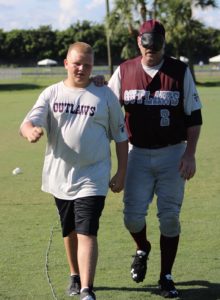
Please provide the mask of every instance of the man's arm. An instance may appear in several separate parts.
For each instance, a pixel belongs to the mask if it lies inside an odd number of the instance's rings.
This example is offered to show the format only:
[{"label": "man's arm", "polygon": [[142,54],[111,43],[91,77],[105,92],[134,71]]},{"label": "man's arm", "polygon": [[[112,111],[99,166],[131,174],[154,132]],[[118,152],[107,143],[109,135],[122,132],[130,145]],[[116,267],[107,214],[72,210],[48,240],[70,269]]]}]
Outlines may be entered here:
[{"label": "man's arm", "polygon": [[199,138],[202,122],[202,117],[201,110],[202,106],[195,84],[193,80],[192,75],[188,67],[187,67],[184,78],[184,105],[185,119],[185,123],[187,127],[187,146],[184,154],[181,160],[180,166],[180,170],[181,176],[185,179],[189,180],[195,175],[196,169],[196,161],[195,156],[197,143]]},{"label": "man's arm", "polygon": [[111,77],[108,83],[108,85],[117,97],[119,101],[120,99],[121,84],[121,80],[120,67],[117,67],[117,68]]},{"label": "man's arm", "polygon": [[20,135],[27,139],[29,142],[34,143],[38,141],[44,133],[42,128],[40,127],[34,126],[31,121],[27,121],[23,123],[20,128]]},{"label": "man's arm", "polygon": [[122,191],[124,187],[125,178],[127,165],[128,151],[128,141],[122,141],[124,142],[120,142],[116,143],[116,152],[118,164],[117,171],[110,181],[109,186],[113,192],[117,192],[118,193]]},{"label": "man's arm", "polygon": [[187,180],[191,179],[195,174],[196,170],[196,160],[195,158],[196,148],[200,134],[201,126],[199,125],[195,126],[189,127],[187,129],[187,144],[186,149],[182,157],[180,164],[179,170],[182,177]]}]

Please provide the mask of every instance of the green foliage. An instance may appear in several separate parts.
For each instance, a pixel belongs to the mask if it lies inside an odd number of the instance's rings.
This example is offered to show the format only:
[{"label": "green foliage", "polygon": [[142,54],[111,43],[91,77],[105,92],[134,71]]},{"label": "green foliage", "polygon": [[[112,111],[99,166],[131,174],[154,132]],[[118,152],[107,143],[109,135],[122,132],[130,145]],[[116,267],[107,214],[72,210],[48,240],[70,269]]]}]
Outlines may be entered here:
[{"label": "green foliage", "polygon": [[54,42],[55,40],[55,34],[49,26],[43,26],[36,30],[12,30],[5,34],[3,57],[1,59],[2,61],[4,57],[4,62],[10,61],[10,64],[17,65],[21,64],[26,65],[32,62],[36,63],[39,60],[45,57],[51,57],[55,52]]},{"label": "green foliage", "polygon": [[[208,6],[216,7],[216,1],[170,0],[157,0],[153,1],[153,11],[147,11],[146,7],[147,1],[130,1],[118,0],[114,2],[114,8],[109,15],[106,21],[108,28],[112,34],[117,35],[123,30],[128,36],[124,41],[124,45],[122,48],[121,57],[124,59],[130,58],[137,55],[137,48],[133,45],[136,45],[137,30],[143,21],[152,17],[160,19],[165,26],[166,30],[166,39],[168,54],[177,57],[182,56],[188,56],[190,66],[193,74],[193,63],[196,63],[201,60],[207,62],[208,58],[216,51],[218,52],[220,47],[219,38],[214,40],[214,43],[207,43],[207,37],[209,33],[201,22],[195,21],[192,17],[192,9],[193,5],[199,6],[205,8]],[[214,30],[209,38],[215,33],[220,37],[219,30]]]},{"label": "green foliage", "polygon": [[[193,77],[195,80],[195,76],[193,66],[199,60],[194,51],[196,47],[197,43],[197,37],[201,34],[197,30],[199,24],[201,31],[203,25],[193,19],[192,15],[192,11],[193,5],[201,6],[203,8],[210,6],[216,7],[215,1],[204,1],[184,0],[186,1],[178,0],[169,0],[165,1],[161,0],[156,1],[155,9],[157,9],[156,15],[159,16],[165,26],[167,32],[166,37],[166,42],[172,44],[173,56],[178,58],[181,56],[186,56],[189,61],[188,63]],[[201,56],[202,50],[200,47],[200,58]],[[204,60],[208,60],[208,57],[204,57]]]},{"label": "green foliage", "polygon": [[207,63],[208,62],[208,58],[218,53],[220,47],[219,36],[219,30],[210,28],[206,28],[202,23],[192,18],[192,5],[200,6],[204,8],[211,5],[215,7],[215,1],[195,1],[189,0],[185,1],[175,0],[162,1],[158,0],[157,3],[157,9],[160,14],[160,18],[166,29],[166,41],[171,52],[170,54],[174,55],[176,57],[185,56],[189,58],[193,63],[197,63],[201,60]]},{"label": "green foliage", "polygon": [[110,33],[111,43],[111,52],[113,65],[117,65],[124,60],[136,56],[139,52],[136,41],[139,26],[142,21],[153,16],[161,20],[164,24],[166,28],[166,32],[167,54],[177,57],[181,55],[186,56],[190,59],[190,63],[197,63],[201,60],[207,62],[209,57],[219,54],[220,44],[220,30],[205,27],[201,22],[197,21],[192,18],[192,5],[198,5],[204,8],[211,5],[214,6],[216,1],[206,0],[207,1],[177,0],[157,0],[153,1],[153,11],[147,11],[146,5],[148,1],[140,0],[130,1],[118,0],[114,2],[114,8],[106,19],[104,24],[96,24],[86,20],[81,22],[77,22],[65,30],[61,31],[57,30],[53,31],[50,26],[41,26],[37,29],[21,30],[16,29],[6,32],[0,29],[0,65],[27,66],[31,66],[36,65],[37,61],[44,58],[51,58],[57,60],[59,64],[62,64],[68,48],[70,44],[76,41],[83,41],[91,44],[94,48],[96,56],[96,64],[101,65],[108,65],[106,38],[106,29]]},{"label": "green foliage", "polygon": [[25,30],[14,30],[7,32],[0,31],[0,49],[0,63],[6,65],[14,65],[21,66],[36,65],[37,61],[46,58],[51,58],[56,60],[61,63],[65,57],[69,45],[76,41],[83,41],[92,45],[97,53],[97,63],[106,64],[107,59],[106,40],[104,26],[97,24],[93,24],[87,20],[82,22],[77,22],[73,27],[73,25],[63,31],[52,31],[51,26],[42,26],[37,29]]}]

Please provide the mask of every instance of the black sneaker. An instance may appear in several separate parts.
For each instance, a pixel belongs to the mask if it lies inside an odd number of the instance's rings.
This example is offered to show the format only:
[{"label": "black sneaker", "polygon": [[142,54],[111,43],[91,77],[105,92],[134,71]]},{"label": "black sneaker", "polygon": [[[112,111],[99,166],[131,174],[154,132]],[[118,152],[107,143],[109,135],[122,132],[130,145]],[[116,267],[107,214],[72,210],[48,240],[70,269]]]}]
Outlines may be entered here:
[{"label": "black sneaker", "polygon": [[175,298],[179,296],[179,294],[175,287],[174,283],[170,274],[164,275],[166,276],[161,277],[158,283],[159,283],[159,287],[161,291],[161,296],[163,296],[165,298]]},{"label": "black sneaker", "polygon": [[80,300],[96,300],[96,298],[95,294],[92,290],[91,288],[85,288],[81,291],[80,296]]},{"label": "black sneaker", "polygon": [[147,261],[151,248],[150,244],[149,242],[149,247],[147,252],[141,250],[137,250],[136,254],[132,257],[134,257],[133,263],[131,265],[131,276],[134,281],[138,283],[143,281],[145,277],[147,269]]},{"label": "black sneaker", "polygon": [[73,296],[79,294],[80,294],[81,284],[80,280],[80,276],[78,275],[74,275],[70,276],[70,283],[68,288],[68,292],[67,292],[69,296]]}]

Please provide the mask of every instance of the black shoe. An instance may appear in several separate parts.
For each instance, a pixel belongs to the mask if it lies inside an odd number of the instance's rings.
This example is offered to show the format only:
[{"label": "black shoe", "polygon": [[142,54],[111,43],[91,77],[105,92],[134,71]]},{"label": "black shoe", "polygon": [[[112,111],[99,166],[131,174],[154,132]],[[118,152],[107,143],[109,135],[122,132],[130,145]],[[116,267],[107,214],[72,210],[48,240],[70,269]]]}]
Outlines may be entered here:
[{"label": "black shoe", "polygon": [[134,281],[138,283],[143,281],[145,277],[147,269],[147,261],[151,248],[150,242],[148,247],[148,249],[146,252],[141,250],[137,250],[136,254],[132,257],[134,257],[133,263],[131,265],[131,276]]},{"label": "black shoe", "polygon": [[91,288],[85,288],[81,291],[80,296],[80,300],[96,300],[96,298],[95,294],[92,290]]},{"label": "black shoe", "polygon": [[158,283],[159,283],[159,287],[161,291],[161,296],[163,296],[165,298],[175,298],[179,296],[179,294],[175,287],[174,283],[170,274],[164,275],[166,276],[161,277]]},{"label": "black shoe", "polygon": [[68,292],[67,292],[69,296],[73,296],[79,294],[80,294],[81,284],[80,280],[80,276],[78,275],[74,275],[70,276],[70,283],[68,288]]}]

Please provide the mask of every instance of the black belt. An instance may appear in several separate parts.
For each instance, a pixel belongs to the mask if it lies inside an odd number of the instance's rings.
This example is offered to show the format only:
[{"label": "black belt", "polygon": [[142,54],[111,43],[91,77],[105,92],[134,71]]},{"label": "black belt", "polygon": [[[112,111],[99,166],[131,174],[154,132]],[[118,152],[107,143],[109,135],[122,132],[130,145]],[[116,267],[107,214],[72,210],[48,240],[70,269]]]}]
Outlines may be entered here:
[{"label": "black belt", "polygon": [[157,149],[164,148],[166,147],[175,145],[180,143],[183,141],[176,141],[178,142],[171,143],[167,144],[169,143],[163,144],[149,145],[148,145],[143,148],[150,149]]}]

